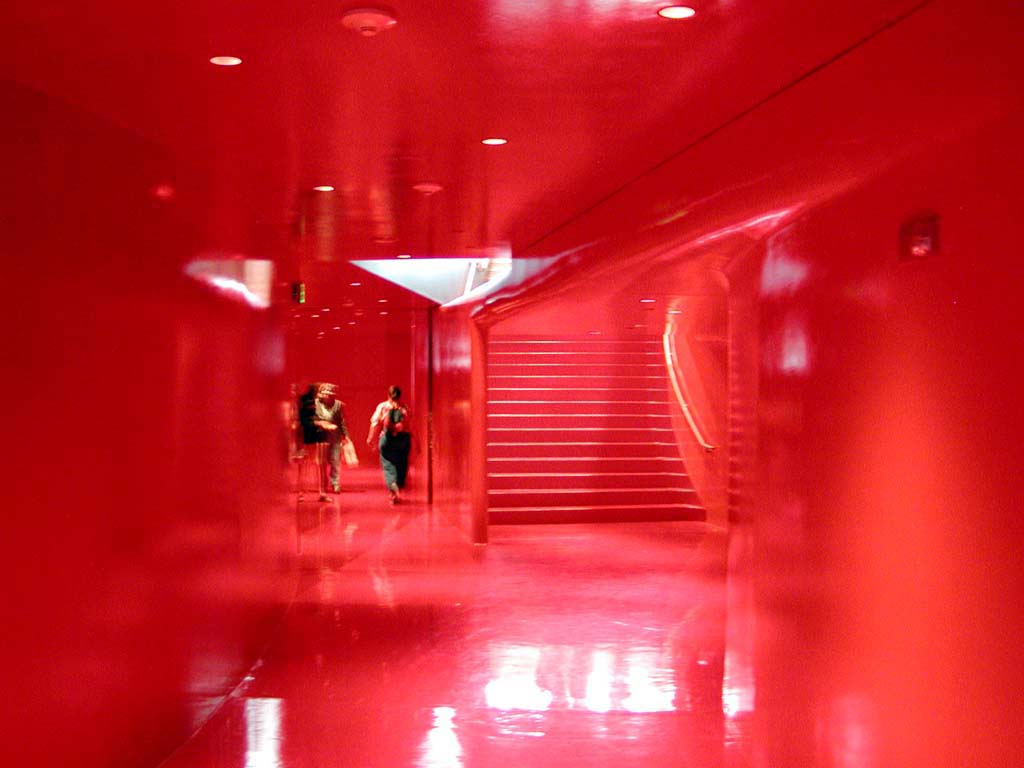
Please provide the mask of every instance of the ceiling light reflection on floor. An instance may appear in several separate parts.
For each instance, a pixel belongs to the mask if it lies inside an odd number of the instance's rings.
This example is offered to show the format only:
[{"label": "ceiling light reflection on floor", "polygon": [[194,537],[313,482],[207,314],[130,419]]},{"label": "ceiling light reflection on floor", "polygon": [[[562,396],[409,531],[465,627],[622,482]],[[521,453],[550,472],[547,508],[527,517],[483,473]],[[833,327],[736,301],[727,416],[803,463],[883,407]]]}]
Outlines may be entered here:
[{"label": "ceiling light reflection on floor", "polygon": [[281,768],[283,764],[281,753],[281,731],[283,700],[275,698],[254,698],[246,700],[244,713],[246,734],[245,768]]},{"label": "ceiling light reflection on floor", "polygon": [[494,669],[494,677],[485,687],[484,693],[488,708],[503,710],[545,711],[549,708],[553,698],[551,691],[541,688],[536,681],[537,670],[540,659],[540,649],[532,646],[506,645],[492,647],[492,662]]},{"label": "ceiling light reflection on floor", "polygon": [[434,707],[433,712],[433,725],[426,735],[420,747],[420,757],[416,764],[417,768],[462,768],[462,757],[463,751],[457,735],[454,721],[456,710],[450,707]]}]

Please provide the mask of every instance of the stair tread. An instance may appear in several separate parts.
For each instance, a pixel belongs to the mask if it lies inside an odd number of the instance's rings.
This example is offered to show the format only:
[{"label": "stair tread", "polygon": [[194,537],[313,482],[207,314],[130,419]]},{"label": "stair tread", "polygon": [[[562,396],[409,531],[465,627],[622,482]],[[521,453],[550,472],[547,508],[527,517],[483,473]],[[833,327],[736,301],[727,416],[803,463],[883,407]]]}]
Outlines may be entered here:
[{"label": "stair tread", "polygon": [[[488,432],[496,433],[511,432],[522,433],[526,432],[535,433],[551,433],[554,428],[561,432],[593,432],[595,427],[571,427],[559,426],[555,428],[547,427],[488,427]],[[639,430],[637,426],[619,427],[602,426],[599,431],[606,432],[635,432]],[[673,428],[645,426],[640,429],[646,434],[653,432],[665,432],[674,433]]]},{"label": "stair tread", "polygon": [[652,503],[648,504],[613,504],[609,505],[597,504],[574,506],[559,506],[549,505],[534,507],[489,507],[490,512],[517,512],[540,511],[555,509],[559,511],[581,511],[601,509],[606,510],[660,509],[688,509],[704,511],[702,506],[686,503]]},{"label": "stair tread", "polygon": [[689,477],[684,473],[662,472],[581,472],[577,473],[569,472],[555,472],[551,473],[535,472],[512,473],[488,473],[488,477],[611,477],[626,476],[630,477],[653,476],[661,476],[666,475],[676,477]]},{"label": "stair tread", "polygon": [[693,488],[683,487],[676,485],[659,485],[648,488],[635,486],[606,488],[593,487],[585,488],[487,488],[487,494],[498,496],[512,496],[516,494],[570,494],[574,495],[587,494],[632,494],[673,493],[690,494],[695,493]]},{"label": "stair tread", "polygon": [[[638,457],[602,456],[574,456],[572,457],[548,457],[541,459],[539,458],[529,459],[535,461],[556,462],[560,461],[569,462],[598,461],[636,461]],[[678,463],[681,464],[682,460],[677,456],[661,456],[657,457],[640,457],[644,462],[657,461]],[[488,457],[487,462],[519,462],[523,461],[523,457]]]}]

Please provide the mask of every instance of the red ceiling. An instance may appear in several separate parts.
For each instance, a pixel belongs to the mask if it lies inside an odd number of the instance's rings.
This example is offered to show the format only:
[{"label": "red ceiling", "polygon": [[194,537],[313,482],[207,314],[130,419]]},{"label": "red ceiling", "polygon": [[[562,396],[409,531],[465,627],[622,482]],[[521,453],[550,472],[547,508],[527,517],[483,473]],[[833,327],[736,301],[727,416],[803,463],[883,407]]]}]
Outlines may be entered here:
[{"label": "red ceiling", "polygon": [[[116,0],[70,3],[59,0],[8,0],[0,33],[0,70],[4,77],[44,90],[154,139],[213,181],[216,218],[241,209],[258,241],[241,246],[280,259],[296,254],[326,302],[340,299],[351,277],[343,263],[351,258],[472,255],[500,242],[511,243],[514,255],[545,255],[542,239],[605,197],[905,13],[917,3],[908,0],[831,0],[825,3],[718,0],[694,3],[698,15],[686,21],[665,21],[655,14],[664,3],[641,0],[408,0],[391,4],[399,25],[377,37],[360,38],[339,23],[345,4],[315,0],[300,2],[185,0],[171,4]],[[240,55],[245,63],[235,68],[213,67],[207,59],[216,54]],[[423,180],[442,184],[444,190],[428,197],[412,189]],[[505,147],[484,147],[479,140],[493,134],[509,137]],[[334,184],[335,193],[311,193],[313,184]]]}]

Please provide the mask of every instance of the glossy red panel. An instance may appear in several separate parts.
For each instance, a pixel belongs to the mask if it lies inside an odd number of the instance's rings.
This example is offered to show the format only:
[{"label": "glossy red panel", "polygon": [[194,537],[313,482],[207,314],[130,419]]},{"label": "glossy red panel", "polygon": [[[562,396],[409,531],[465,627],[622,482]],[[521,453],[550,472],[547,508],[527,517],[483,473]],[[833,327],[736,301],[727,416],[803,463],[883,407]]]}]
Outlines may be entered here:
[{"label": "glossy red panel", "polygon": [[[801,768],[1019,765],[1020,516],[1017,445],[1021,431],[1018,313],[1024,71],[1016,2],[706,3],[685,23],[656,19],[654,2],[398,2],[398,27],[366,39],[342,30],[336,5],[194,2],[159,8],[113,0],[74,7],[14,0],[0,23],[0,142],[5,178],[0,232],[8,421],[4,487],[9,497],[0,575],[11,594],[1,754],[10,765],[156,765],[170,753],[179,766],[678,764]],[[296,501],[290,386],[319,378],[339,383],[363,463],[329,502]],[[442,310],[352,265],[364,258],[491,256],[509,246],[517,262],[499,294]],[[419,438],[408,505],[387,506],[375,460],[357,439],[388,384],[405,385]],[[578,521],[581,512],[614,525],[491,526],[490,522]],[[214,54],[241,56],[239,68],[213,68]],[[288,299],[303,284],[307,304]]]},{"label": "glossy red panel", "polygon": [[86,114],[8,84],[0,87],[5,177],[2,268],[7,294],[1,305],[6,368],[5,531],[0,548],[0,576],[11,599],[4,632],[5,674],[3,761],[8,764],[105,766],[120,763],[155,765],[205,720],[255,660],[294,589],[295,519],[286,495],[287,439],[284,339],[274,310],[252,308],[237,291],[215,288],[185,275],[186,263],[208,254],[193,207],[171,194],[153,194],[169,178],[179,190],[202,186],[149,145]]},{"label": "glossy red panel", "polygon": [[468,550],[444,511],[382,508],[309,518],[302,537],[308,569],[299,592],[299,608],[289,615],[261,667],[203,731],[168,761],[168,768],[233,768],[246,765],[486,766],[518,761],[545,767],[576,759],[598,766],[616,766],[627,760],[654,766],[677,766],[680,754],[701,768],[742,765],[734,747],[724,747],[720,691],[724,612],[722,575],[718,567],[725,537],[697,523],[656,523],[600,526],[498,526],[484,557]]}]

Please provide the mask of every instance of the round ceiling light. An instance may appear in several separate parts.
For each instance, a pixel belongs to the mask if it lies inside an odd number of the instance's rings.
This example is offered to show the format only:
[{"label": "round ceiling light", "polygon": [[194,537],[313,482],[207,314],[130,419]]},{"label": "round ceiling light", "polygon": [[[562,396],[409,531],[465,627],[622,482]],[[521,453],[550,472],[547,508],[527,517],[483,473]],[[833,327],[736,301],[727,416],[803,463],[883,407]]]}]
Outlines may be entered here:
[{"label": "round ceiling light", "polygon": [[335,187],[330,185],[319,185],[313,187],[313,191],[324,192],[331,192],[335,190]]},{"label": "round ceiling light", "polygon": [[372,37],[392,27],[398,23],[394,15],[382,9],[374,8],[358,8],[347,11],[342,17],[342,24],[347,28],[365,37]]},{"label": "round ceiling light", "polygon": [[499,146],[504,145],[508,143],[508,139],[499,137],[490,137],[482,140],[481,143],[490,146]]},{"label": "round ceiling light", "polygon": [[443,190],[443,185],[433,182],[422,182],[414,185],[413,188],[416,191],[428,196],[434,194]]},{"label": "round ceiling light", "polygon": [[399,254],[398,253],[397,258],[402,259],[409,259],[411,258],[411,254]]},{"label": "round ceiling light", "polygon": [[219,66],[230,67],[239,65],[242,63],[242,59],[234,56],[215,56],[209,59],[210,63]]},{"label": "round ceiling light", "polygon": [[691,18],[696,15],[696,10],[691,7],[679,5],[673,5],[659,9],[658,15],[666,19],[674,20]]}]

